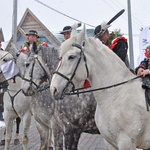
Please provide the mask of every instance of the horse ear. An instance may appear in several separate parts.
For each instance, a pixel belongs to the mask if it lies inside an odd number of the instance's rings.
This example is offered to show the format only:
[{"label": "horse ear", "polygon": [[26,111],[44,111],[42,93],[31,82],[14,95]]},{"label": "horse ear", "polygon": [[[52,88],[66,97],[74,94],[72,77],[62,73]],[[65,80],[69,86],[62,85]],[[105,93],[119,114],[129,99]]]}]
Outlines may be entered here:
[{"label": "horse ear", "polygon": [[16,53],[18,51],[14,43],[12,41],[11,44],[11,49],[13,49]]},{"label": "horse ear", "polygon": [[10,52],[15,59],[17,55],[16,54],[18,53],[18,49],[16,48],[15,44],[11,42],[10,51]]},{"label": "horse ear", "polygon": [[71,26],[72,29],[71,34],[71,38],[75,33],[76,35],[76,32],[77,28],[81,26],[81,23],[76,23]]},{"label": "horse ear", "polygon": [[84,23],[84,26],[82,30],[81,31],[78,36],[78,41],[77,39],[78,43],[78,44],[82,45],[85,40],[87,36],[86,35],[86,28]]}]

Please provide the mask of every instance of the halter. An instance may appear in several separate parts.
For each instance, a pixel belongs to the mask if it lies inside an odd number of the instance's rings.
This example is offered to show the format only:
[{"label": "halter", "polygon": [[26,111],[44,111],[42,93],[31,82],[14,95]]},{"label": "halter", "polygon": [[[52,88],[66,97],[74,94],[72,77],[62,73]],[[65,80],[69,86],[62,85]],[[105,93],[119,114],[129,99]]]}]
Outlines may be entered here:
[{"label": "halter", "polygon": [[[7,91],[8,85],[8,83],[6,79],[4,81],[0,82],[0,93],[5,93],[3,92]],[[12,54],[8,52],[5,54],[5,55],[0,58],[0,62],[1,61],[7,62],[7,59],[4,58],[9,54],[12,55]],[[3,77],[4,78],[3,72],[1,70],[0,72],[0,77]],[[9,60],[14,60],[12,59],[16,60],[13,58]],[[13,57],[14,56],[12,56],[12,57]]]},{"label": "halter", "polygon": [[55,73],[52,74],[58,74],[59,75],[68,81],[62,93],[64,92],[65,94],[65,90],[66,91],[68,86],[71,84],[72,86],[72,90],[76,89],[75,88],[75,86],[73,82],[72,83],[72,79],[73,79],[75,75],[80,62],[82,57],[83,57],[85,63],[85,67],[87,72],[87,79],[89,75],[89,70],[88,69],[86,57],[83,51],[85,43],[85,40],[82,45],[82,46],[78,44],[74,43],[73,45],[72,43],[72,46],[77,48],[81,50],[80,52],[80,56],[78,60],[75,68],[70,78],[69,78],[63,74],[58,71],[59,70],[53,72]]},{"label": "halter", "polygon": [[37,85],[33,80],[33,73],[36,60],[37,60],[37,61],[42,69],[43,69],[45,75],[43,80],[44,80],[48,79],[49,81],[49,77],[48,74],[40,62],[38,58],[39,57],[34,57],[33,61],[34,59],[33,63],[30,75],[30,79],[25,78],[23,77],[22,79],[30,83],[30,85],[31,87],[33,83],[38,90],[39,89],[39,90],[37,91],[41,91],[46,89],[49,88],[50,83],[48,86],[49,87],[44,87],[44,89],[40,89],[39,88],[40,88],[40,85]]}]

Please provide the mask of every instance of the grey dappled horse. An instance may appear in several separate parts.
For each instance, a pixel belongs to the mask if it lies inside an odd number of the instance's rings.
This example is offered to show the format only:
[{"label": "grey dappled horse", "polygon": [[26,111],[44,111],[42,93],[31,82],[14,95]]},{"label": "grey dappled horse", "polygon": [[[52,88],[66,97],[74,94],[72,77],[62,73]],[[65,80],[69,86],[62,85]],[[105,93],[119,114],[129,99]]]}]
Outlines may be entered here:
[{"label": "grey dappled horse", "polygon": [[[63,132],[64,137],[65,141],[64,140],[66,150],[77,150],[78,143],[82,132],[84,132],[94,134],[99,134],[99,132],[95,124],[94,117],[96,106],[96,102],[93,96],[93,94],[82,94],[78,96],[80,97],[74,96],[66,96],[63,101],[61,100],[56,101],[52,99],[49,89],[48,90],[44,90],[41,92],[48,92],[45,94],[40,94],[40,89],[37,93],[37,87],[39,87],[41,83],[45,80],[44,78],[48,72],[49,78],[50,80],[51,78],[54,70],[58,62],[58,51],[53,48],[49,48],[37,47],[39,48],[35,51],[39,53],[38,54],[34,52],[28,62],[28,67],[26,68],[26,72],[24,77],[31,81],[32,78],[32,83],[29,84],[28,82],[25,83],[22,89],[25,94],[27,95],[31,95],[36,93],[39,97],[41,96],[37,102],[37,104],[35,103],[36,107],[37,107],[35,111],[38,110],[44,114],[39,116],[37,111],[37,116],[41,119],[46,118],[44,119],[51,120],[52,115],[54,115],[53,117],[55,121],[53,126],[52,127],[56,126],[54,125],[59,125],[59,132],[53,128],[54,136],[55,141],[54,139],[55,144],[58,139],[57,139],[61,132]],[[55,145],[55,148],[56,149],[61,150],[63,149],[62,145]],[[62,136],[60,139],[60,143],[58,144],[62,143]],[[48,66],[49,70],[47,73],[47,68]],[[47,66],[44,66],[46,62]],[[46,96],[43,99],[42,96]]]},{"label": "grey dappled horse", "polygon": [[[22,91],[18,91],[20,92],[15,95],[16,96],[14,100],[14,106],[17,115],[18,112],[18,115],[22,118],[23,124],[23,131],[24,129],[26,130],[22,133],[25,135],[23,140],[23,144],[26,146],[27,146],[28,138],[27,134],[29,130],[30,122],[31,118],[31,114],[34,115],[35,123],[40,135],[40,150],[50,150],[51,148],[51,143],[52,145],[51,138],[51,132],[49,132],[49,128],[47,131],[47,126],[44,125],[48,123],[44,120],[42,123],[38,123],[40,122],[38,118],[39,118],[38,114],[42,115],[42,110],[36,109],[36,107],[35,102],[38,101],[34,99],[37,97],[33,96],[24,96],[24,94],[22,94]],[[21,85],[23,81],[24,72],[25,70],[25,66],[28,64],[26,63],[28,56],[31,54],[29,53],[28,55],[21,52],[22,53],[17,54],[16,63],[20,72],[19,71],[20,82],[17,82],[17,79],[16,82],[16,83],[21,84],[18,86],[20,90],[21,89]],[[13,47],[14,53],[16,54],[17,49],[16,51],[15,47]],[[25,150],[28,147],[24,147]],[[15,105],[17,105],[17,107],[16,109]],[[35,113],[38,112],[40,113]],[[11,84],[13,84],[12,82]],[[49,138],[50,136],[50,140]],[[15,55],[14,56],[15,58]],[[22,99],[19,99],[20,98]]]}]

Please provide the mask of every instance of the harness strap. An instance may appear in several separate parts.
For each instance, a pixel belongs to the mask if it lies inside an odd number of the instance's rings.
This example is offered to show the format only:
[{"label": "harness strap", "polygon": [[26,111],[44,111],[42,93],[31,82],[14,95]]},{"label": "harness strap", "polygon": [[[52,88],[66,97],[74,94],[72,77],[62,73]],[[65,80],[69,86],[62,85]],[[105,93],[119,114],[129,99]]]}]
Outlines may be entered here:
[{"label": "harness strap", "polygon": [[12,107],[17,116],[18,116],[18,114],[15,109],[14,106],[14,98],[18,95],[21,90],[21,89],[18,91],[17,92],[14,96],[11,96],[8,89],[8,94],[10,97],[12,103]]},{"label": "harness strap", "polygon": [[[73,79],[71,77],[69,80],[69,78],[57,71],[53,71],[55,72],[52,74],[57,74],[61,76],[67,80],[68,81],[68,85],[71,83],[74,89],[75,86],[71,80]],[[74,75],[73,74],[73,76],[74,76]],[[67,86],[67,85],[66,84],[66,86]]]}]

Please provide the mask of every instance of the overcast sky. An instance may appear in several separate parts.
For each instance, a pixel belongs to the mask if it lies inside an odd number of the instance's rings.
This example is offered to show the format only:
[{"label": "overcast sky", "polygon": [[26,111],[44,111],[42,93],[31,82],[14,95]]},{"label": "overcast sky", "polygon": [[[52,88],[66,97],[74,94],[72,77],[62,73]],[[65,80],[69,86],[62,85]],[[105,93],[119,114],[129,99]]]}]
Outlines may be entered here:
[{"label": "overcast sky", "polygon": [[[108,21],[118,12],[123,9],[125,9],[125,13],[112,23],[110,30],[121,29],[121,32],[126,36],[128,36],[128,28],[127,5],[127,0],[38,0],[43,3],[69,16],[93,26],[96,26],[100,24],[104,21]],[[18,25],[26,9],[29,8],[43,23],[51,32],[57,32],[61,31],[64,26],[73,24],[78,21],[76,21],[69,18],[56,12],[49,8],[39,3],[35,0],[18,0],[18,13],[17,20]],[[137,58],[139,43],[138,45],[138,40],[141,27],[145,27],[150,25],[150,0],[131,0],[132,26],[135,58],[136,56]],[[1,17],[0,26],[3,31],[5,41],[9,40],[12,34],[12,24],[13,4],[13,0],[0,0],[1,9],[0,10],[0,19]],[[86,28],[93,28],[87,25]]]}]

